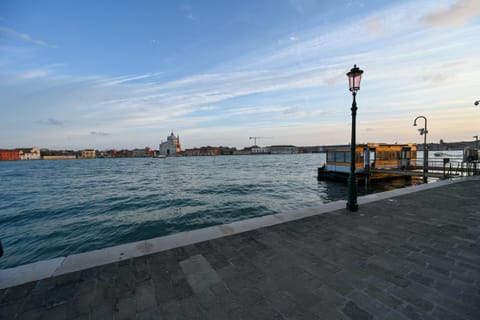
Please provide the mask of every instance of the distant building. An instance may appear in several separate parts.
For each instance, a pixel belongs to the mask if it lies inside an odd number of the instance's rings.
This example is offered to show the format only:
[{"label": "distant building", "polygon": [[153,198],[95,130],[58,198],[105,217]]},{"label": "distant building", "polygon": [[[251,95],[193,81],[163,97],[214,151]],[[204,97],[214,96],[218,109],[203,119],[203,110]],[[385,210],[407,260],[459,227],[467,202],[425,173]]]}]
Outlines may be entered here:
[{"label": "distant building", "polygon": [[321,147],[319,146],[304,146],[302,147],[298,147],[298,153],[320,153],[321,151]]},{"label": "distant building", "polygon": [[166,142],[162,142],[159,146],[159,155],[168,156],[175,156],[181,153],[181,147],[179,138],[178,134],[176,137],[173,132],[173,130],[169,136],[167,136],[167,140]]},{"label": "distant building", "polygon": [[294,154],[298,153],[297,147],[292,145],[273,145],[275,146],[270,146],[269,149],[271,154]]},{"label": "distant building", "polygon": [[53,150],[45,149],[45,148],[40,150],[41,154],[41,158],[44,160],[67,160],[76,159],[77,157],[77,152],[76,152],[72,150]]},{"label": "distant building", "polygon": [[77,158],[76,155],[54,155],[52,156],[42,156],[42,159],[45,160],[73,160]]},{"label": "distant building", "polygon": [[135,149],[132,151],[133,155],[133,157],[155,157],[156,152],[149,147],[145,147],[144,149]]},{"label": "distant building", "polygon": [[11,161],[20,160],[20,154],[19,150],[14,150],[0,149],[0,161]]},{"label": "distant building", "polygon": [[92,149],[85,149],[87,150],[82,150],[81,153],[81,158],[96,158],[96,151]]},{"label": "distant building", "polygon": [[121,150],[120,150],[115,153],[115,157],[125,158],[126,157],[133,157],[133,151],[124,149],[123,149]]},{"label": "distant building", "polygon": [[34,147],[32,148],[21,148],[17,149],[19,152],[20,160],[40,160],[41,158],[40,148]]},{"label": "distant building", "polygon": [[270,153],[270,149],[269,147],[265,147],[253,146],[251,149],[251,153],[254,154],[268,154]]},{"label": "distant building", "polygon": [[223,154],[221,148],[217,147],[206,146],[204,147],[190,149],[186,149],[183,153],[184,156],[215,156]]},{"label": "distant building", "polygon": [[252,154],[252,148],[250,147],[246,147],[241,150],[235,150],[233,153],[233,155],[248,155]]}]

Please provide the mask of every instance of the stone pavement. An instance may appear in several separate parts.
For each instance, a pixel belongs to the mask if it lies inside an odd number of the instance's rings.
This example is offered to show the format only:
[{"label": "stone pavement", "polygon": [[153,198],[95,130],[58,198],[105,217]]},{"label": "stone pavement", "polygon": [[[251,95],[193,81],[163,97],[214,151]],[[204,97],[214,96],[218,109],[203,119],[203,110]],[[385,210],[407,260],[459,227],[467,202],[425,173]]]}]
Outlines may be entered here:
[{"label": "stone pavement", "polygon": [[341,210],[199,243],[50,278],[0,290],[0,319],[471,319],[480,319],[480,180],[472,179],[436,188],[362,204],[358,213],[351,214]]}]

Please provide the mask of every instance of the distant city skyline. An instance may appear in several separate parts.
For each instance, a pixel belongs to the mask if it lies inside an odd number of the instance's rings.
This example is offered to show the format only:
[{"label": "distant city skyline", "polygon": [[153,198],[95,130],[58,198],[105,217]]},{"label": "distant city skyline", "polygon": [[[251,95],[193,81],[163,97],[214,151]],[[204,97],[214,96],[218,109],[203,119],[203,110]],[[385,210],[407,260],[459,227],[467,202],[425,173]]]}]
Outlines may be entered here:
[{"label": "distant city skyline", "polygon": [[242,148],[253,144],[249,137],[270,137],[257,141],[259,145],[291,144],[296,146],[346,144],[350,141],[350,110],[351,102],[346,73],[355,63],[364,71],[361,89],[358,93],[357,142],[423,143],[423,139],[412,125],[415,117],[422,115],[428,118],[428,142],[471,140],[480,130],[480,107],[473,105],[480,97],[479,83],[480,75],[480,2],[475,0],[416,1],[384,0],[362,1],[269,0],[261,1],[90,1],[73,2],[57,1],[17,1],[3,0],[0,7],[0,148],[37,147],[53,149],[130,149],[148,146],[156,148],[172,130],[181,137],[183,149],[210,145]]}]

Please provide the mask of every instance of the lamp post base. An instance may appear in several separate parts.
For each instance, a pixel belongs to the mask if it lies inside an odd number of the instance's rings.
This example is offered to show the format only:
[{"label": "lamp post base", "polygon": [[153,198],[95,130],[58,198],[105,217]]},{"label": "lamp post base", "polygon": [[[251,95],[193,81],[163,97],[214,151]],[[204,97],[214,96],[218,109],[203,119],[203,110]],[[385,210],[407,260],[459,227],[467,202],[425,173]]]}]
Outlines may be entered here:
[{"label": "lamp post base", "polygon": [[354,212],[358,211],[358,204],[354,203],[356,204],[353,204],[347,203],[346,208],[349,211]]},{"label": "lamp post base", "polygon": [[353,174],[351,173],[349,177],[348,184],[348,189],[347,200],[346,209],[352,212],[354,212],[358,211],[357,192],[357,183],[356,178],[354,172]]}]

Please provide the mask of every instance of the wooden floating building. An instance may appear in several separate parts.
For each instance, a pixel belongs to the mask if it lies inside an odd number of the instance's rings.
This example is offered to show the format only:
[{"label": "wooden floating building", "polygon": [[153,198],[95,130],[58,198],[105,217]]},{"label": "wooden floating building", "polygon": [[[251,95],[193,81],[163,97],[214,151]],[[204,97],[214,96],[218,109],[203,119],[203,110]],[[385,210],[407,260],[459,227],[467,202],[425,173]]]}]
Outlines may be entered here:
[{"label": "wooden floating building", "polygon": [[[417,146],[414,144],[390,144],[369,143],[365,144],[356,144],[355,174],[358,181],[394,178],[402,175],[397,172],[408,169],[416,165],[416,158]],[[318,169],[318,180],[347,181],[350,171],[351,147],[350,145],[341,146],[325,147],[323,152],[326,152],[326,162],[324,166]]]}]

